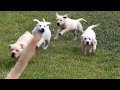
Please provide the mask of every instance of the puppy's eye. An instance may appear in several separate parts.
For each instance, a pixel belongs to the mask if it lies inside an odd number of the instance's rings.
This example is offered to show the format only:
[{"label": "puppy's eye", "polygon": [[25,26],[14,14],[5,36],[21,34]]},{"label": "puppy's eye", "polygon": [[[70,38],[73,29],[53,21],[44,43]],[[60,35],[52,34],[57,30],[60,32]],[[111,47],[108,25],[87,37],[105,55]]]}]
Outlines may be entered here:
[{"label": "puppy's eye", "polygon": [[84,38],[85,40],[87,39],[85,38]]},{"label": "puppy's eye", "polygon": [[19,51],[17,50],[16,50],[17,52]]},{"label": "puppy's eye", "polygon": [[60,21],[62,21],[61,19]]},{"label": "puppy's eye", "polygon": [[42,26],[40,25],[39,25],[40,27]]},{"label": "puppy's eye", "polygon": [[91,40],[90,37],[89,40]]},{"label": "puppy's eye", "polygon": [[44,27],[46,27],[45,25]]},{"label": "puppy's eye", "polygon": [[12,48],[11,50],[13,50]]}]

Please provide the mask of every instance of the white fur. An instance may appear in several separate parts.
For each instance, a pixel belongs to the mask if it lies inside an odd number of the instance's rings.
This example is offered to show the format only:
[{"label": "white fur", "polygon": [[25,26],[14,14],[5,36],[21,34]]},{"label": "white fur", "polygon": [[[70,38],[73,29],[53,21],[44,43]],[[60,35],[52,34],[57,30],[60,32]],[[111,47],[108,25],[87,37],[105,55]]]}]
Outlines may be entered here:
[{"label": "white fur", "polygon": [[17,58],[22,54],[23,51],[26,47],[29,42],[32,38],[33,36],[30,32],[26,31],[23,35],[21,35],[17,41],[15,42],[17,43],[11,44],[10,43],[10,47],[12,51],[11,52],[11,56],[13,52],[15,55],[12,57]]},{"label": "white fur", "polygon": [[[75,36],[77,34],[76,31],[78,31],[83,32],[83,28],[80,22],[80,21],[84,20],[82,21],[88,22],[82,18],[76,20],[74,19],[68,18],[68,14],[64,15],[59,15],[57,12],[56,15],[57,19],[56,17],[57,20],[58,30],[56,35],[54,39],[57,39],[59,35],[63,35],[65,33],[70,31],[74,31]],[[77,38],[76,36],[75,38]]]},{"label": "white fur", "polygon": [[94,31],[91,29],[98,26],[100,24],[96,24],[96,25],[89,26],[83,33],[81,36],[81,43],[82,43],[85,54],[86,56],[87,52],[91,53],[95,53],[97,44],[96,35]]},{"label": "white fur", "polygon": [[32,30],[32,33],[33,35],[39,31],[43,31],[41,30],[45,31],[40,33],[41,34],[40,37],[41,35],[39,42],[37,43],[37,47],[41,47],[40,46],[44,49],[47,49],[48,45],[50,42],[51,36],[51,32],[49,28],[49,26],[51,23],[50,22],[46,22],[44,18],[43,17],[43,21],[39,21],[38,19],[34,19],[34,21],[37,21],[36,27]]}]

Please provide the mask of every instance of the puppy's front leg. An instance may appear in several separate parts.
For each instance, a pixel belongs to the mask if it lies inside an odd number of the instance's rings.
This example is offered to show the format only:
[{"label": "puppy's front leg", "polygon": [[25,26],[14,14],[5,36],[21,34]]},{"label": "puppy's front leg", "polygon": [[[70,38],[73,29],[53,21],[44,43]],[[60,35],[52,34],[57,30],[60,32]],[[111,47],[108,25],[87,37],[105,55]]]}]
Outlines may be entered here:
[{"label": "puppy's front leg", "polygon": [[88,49],[84,48],[84,54],[87,55],[87,50]]},{"label": "puppy's front leg", "polygon": [[58,39],[59,33],[61,30],[59,27],[56,35],[54,38],[54,39]]},{"label": "puppy's front leg", "polygon": [[41,46],[44,41],[44,39],[42,38],[38,41],[37,46],[39,48]]},{"label": "puppy's front leg", "polygon": [[94,55],[96,52],[96,45],[98,44],[94,44],[92,50]]},{"label": "puppy's front leg", "polygon": [[67,29],[63,29],[59,34],[60,35],[62,35],[70,30],[69,28],[65,28]]}]

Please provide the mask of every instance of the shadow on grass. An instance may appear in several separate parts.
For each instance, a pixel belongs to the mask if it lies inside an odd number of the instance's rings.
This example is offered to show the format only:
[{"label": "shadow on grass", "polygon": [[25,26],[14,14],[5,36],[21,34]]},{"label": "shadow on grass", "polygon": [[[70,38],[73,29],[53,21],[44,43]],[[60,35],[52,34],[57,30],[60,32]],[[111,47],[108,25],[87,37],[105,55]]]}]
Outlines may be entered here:
[{"label": "shadow on grass", "polygon": [[2,68],[7,69],[11,68],[15,65],[16,61],[14,60],[9,59],[11,58],[7,58],[0,60],[1,69]]}]

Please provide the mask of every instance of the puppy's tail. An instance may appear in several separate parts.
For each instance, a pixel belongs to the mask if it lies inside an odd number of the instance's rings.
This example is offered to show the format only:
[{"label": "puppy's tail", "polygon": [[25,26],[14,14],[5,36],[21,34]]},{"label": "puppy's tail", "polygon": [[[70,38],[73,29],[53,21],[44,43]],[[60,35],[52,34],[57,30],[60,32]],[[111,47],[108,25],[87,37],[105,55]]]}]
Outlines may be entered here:
[{"label": "puppy's tail", "polygon": [[85,19],[81,18],[76,20],[80,21],[84,21],[87,22]]},{"label": "puppy's tail", "polygon": [[29,61],[35,53],[36,49],[36,45],[39,40],[40,36],[39,35],[35,35],[31,40],[27,47],[24,49],[23,53],[18,60],[15,65],[8,74],[6,78],[4,79],[18,79],[23,71],[24,71]]},{"label": "puppy's tail", "polygon": [[97,23],[99,24],[89,26],[87,29],[91,29],[100,25],[100,23]]}]

